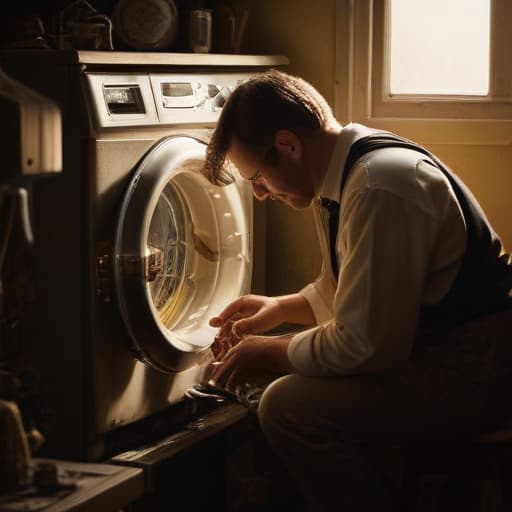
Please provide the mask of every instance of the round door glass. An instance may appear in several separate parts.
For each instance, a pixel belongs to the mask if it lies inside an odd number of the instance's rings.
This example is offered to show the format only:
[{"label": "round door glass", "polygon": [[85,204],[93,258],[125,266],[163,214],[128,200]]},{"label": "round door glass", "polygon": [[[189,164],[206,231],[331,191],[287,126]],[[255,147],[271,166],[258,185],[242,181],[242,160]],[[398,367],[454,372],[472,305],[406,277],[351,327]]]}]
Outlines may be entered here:
[{"label": "round door glass", "polygon": [[176,312],[180,310],[180,306],[186,298],[183,284],[190,264],[187,260],[187,246],[190,239],[190,222],[179,192],[172,184],[168,183],[160,196],[150,223],[147,245],[147,256],[150,265],[148,279],[150,297],[162,323],[169,329],[175,321]]},{"label": "round door glass", "polygon": [[215,329],[209,326],[209,319],[219,313],[228,303],[249,290],[252,266],[251,257],[251,217],[252,213],[251,192],[242,181],[223,187],[217,187],[209,183],[201,173],[205,155],[205,145],[191,138],[175,137],[162,142],[142,162],[133,177],[121,211],[115,245],[115,271],[117,295],[121,313],[137,356],[152,366],[165,371],[179,371],[193,365],[197,360],[197,354],[208,348],[214,340]]}]

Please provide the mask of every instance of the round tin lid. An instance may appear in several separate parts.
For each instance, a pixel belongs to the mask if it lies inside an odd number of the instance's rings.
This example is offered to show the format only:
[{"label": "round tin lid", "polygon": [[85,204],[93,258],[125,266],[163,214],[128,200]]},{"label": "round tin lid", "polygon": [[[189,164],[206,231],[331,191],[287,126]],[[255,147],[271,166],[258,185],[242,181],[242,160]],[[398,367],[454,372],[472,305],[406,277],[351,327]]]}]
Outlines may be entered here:
[{"label": "round tin lid", "polygon": [[125,44],[134,49],[143,50],[161,50],[171,48],[176,40],[178,29],[178,10],[173,0],[121,0],[115,5],[112,15],[113,28],[115,33]]}]

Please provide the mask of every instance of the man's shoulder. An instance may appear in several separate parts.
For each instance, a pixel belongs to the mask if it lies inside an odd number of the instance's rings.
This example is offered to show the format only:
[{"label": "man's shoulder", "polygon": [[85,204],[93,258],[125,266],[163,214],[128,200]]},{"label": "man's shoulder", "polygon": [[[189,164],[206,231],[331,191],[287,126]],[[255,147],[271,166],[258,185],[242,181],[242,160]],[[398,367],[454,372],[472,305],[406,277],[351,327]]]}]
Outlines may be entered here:
[{"label": "man's shoulder", "polygon": [[356,163],[346,187],[347,197],[356,194],[378,191],[388,192],[405,200],[423,203],[433,197],[450,193],[450,186],[446,178],[429,157],[422,153],[412,149],[402,148],[381,148],[366,154]]}]

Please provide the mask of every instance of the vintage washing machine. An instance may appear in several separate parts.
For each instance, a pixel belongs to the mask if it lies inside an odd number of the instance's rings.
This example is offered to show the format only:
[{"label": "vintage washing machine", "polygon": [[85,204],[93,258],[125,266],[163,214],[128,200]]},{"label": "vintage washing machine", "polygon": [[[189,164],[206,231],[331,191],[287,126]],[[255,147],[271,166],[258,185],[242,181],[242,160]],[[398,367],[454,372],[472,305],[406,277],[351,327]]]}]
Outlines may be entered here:
[{"label": "vintage washing machine", "polygon": [[97,461],[144,440],[147,434],[179,414],[188,415],[183,398],[185,390],[199,381],[207,364],[215,332],[207,321],[232,300],[250,290],[254,251],[262,251],[261,246],[253,247],[253,207],[250,187],[240,179],[225,188],[213,187],[200,173],[207,142],[225,100],[234,87],[256,71],[288,62],[282,57],[64,51],[4,51],[0,62],[10,75],[56,101],[63,113],[63,174],[33,186],[33,216],[35,233],[34,274],[36,301],[24,328],[22,345],[33,365],[42,411],[42,427],[47,437],[43,455]]}]

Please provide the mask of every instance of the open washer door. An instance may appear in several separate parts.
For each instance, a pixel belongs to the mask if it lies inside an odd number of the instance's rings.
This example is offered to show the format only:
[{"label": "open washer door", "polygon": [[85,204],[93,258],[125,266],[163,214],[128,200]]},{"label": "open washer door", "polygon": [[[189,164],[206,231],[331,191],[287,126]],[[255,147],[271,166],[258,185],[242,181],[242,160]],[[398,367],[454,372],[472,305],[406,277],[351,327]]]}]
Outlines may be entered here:
[{"label": "open washer door", "polygon": [[251,274],[252,196],[247,186],[239,181],[224,187],[215,187],[200,173],[205,157],[205,144],[189,137],[170,137],[162,141],[143,158],[132,177],[121,208],[114,242],[114,271],[117,300],[123,320],[128,332],[132,348],[139,359],[154,368],[169,373],[179,372],[193,366],[213,342],[215,330],[208,325],[208,321],[234,299],[249,291]]}]

